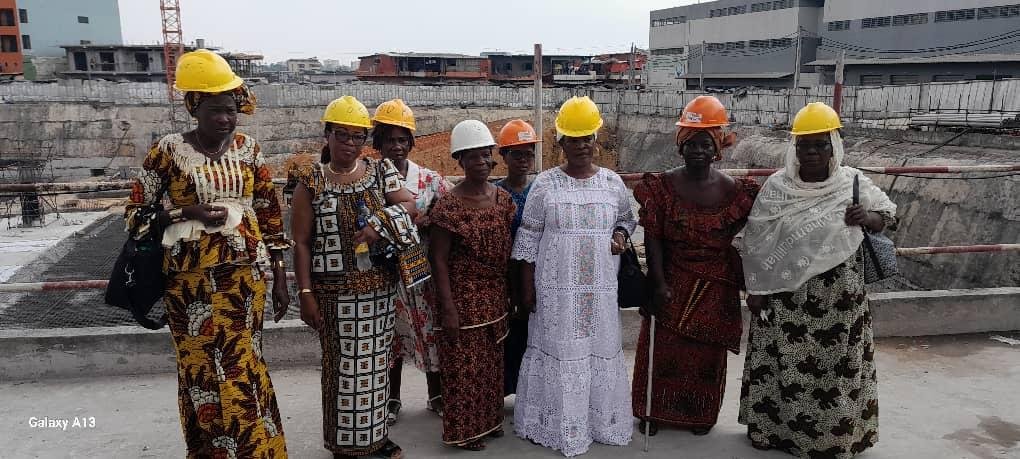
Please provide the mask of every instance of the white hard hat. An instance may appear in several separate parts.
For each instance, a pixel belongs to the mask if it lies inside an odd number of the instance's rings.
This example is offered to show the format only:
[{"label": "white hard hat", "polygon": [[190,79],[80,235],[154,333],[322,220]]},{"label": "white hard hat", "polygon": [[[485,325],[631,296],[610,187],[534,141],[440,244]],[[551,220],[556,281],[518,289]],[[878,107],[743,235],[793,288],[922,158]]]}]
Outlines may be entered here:
[{"label": "white hard hat", "polygon": [[483,122],[476,120],[466,120],[457,124],[453,129],[451,133],[451,155],[456,158],[458,152],[477,148],[488,147],[494,147],[496,143],[489,129]]}]

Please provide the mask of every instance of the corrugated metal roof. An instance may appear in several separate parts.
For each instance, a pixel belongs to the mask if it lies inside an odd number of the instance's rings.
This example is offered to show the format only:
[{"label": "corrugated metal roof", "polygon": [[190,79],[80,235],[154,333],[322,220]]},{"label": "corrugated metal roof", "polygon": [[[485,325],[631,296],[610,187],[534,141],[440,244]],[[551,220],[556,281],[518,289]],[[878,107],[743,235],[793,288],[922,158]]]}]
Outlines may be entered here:
[{"label": "corrugated metal roof", "polygon": [[417,53],[415,52],[407,53],[384,52],[386,53],[379,53],[371,55],[358,57],[360,58],[364,58],[383,55],[387,56],[396,57],[423,58],[435,58],[458,59],[474,59],[483,60],[487,59],[486,57],[449,53]]},{"label": "corrugated metal roof", "polygon": [[[952,55],[932,57],[910,57],[888,58],[849,58],[845,60],[845,65],[873,65],[896,64],[925,64],[958,63],[1003,62],[1020,62],[1020,54],[960,54],[958,55]],[[804,64],[815,66],[835,66],[835,59],[820,59]]]}]

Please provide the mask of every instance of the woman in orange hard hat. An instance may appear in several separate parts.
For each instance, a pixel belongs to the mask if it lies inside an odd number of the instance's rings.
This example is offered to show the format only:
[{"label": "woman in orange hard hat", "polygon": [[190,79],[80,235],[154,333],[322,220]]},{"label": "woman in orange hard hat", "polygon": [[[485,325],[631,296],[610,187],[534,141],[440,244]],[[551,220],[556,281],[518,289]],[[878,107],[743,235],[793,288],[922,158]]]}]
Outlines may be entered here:
[{"label": "woman in orange hard hat", "polygon": [[[154,231],[166,247],[163,266],[166,274],[165,307],[177,357],[180,416],[188,457],[250,457],[283,458],[287,456],[283,428],[274,390],[262,352],[262,332],[266,293],[265,273],[271,269],[274,276],[272,294],[276,322],[286,313],[290,301],[282,252],[291,246],[284,234],[282,215],[271,173],[255,139],[236,131],[238,113],[253,114],[256,98],[221,56],[204,49],[182,54],[177,67],[175,88],[184,92],[184,105],[197,122],[193,131],[164,136],[149,150],[124,217],[135,239]],[[166,196],[172,204],[166,211],[160,204]]]},{"label": "woman in orange hard hat", "polygon": [[[739,353],[741,333],[740,293],[743,281],[738,252],[730,245],[745,224],[760,187],[751,179],[736,180],[713,168],[713,163],[722,159],[722,150],[734,144],[734,134],[722,131],[728,123],[726,110],[716,97],[699,96],[686,105],[677,126],[676,145],[685,165],[656,176],[648,173],[634,189],[635,198],[641,204],[640,223],[643,227],[650,280],[654,288],[652,304],[641,309],[644,318],[637,347],[632,395],[634,416],[642,420],[640,430],[654,436],[660,424],[689,429],[696,435],[707,434],[717,421],[726,384],[727,351]],[[650,319],[654,315],[656,322],[652,377],[653,397],[650,416],[646,416],[646,398]]]},{"label": "woman in orange hard hat", "polygon": [[[443,408],[436,338],[433,328],[434,322],[433,309],[427,301],[433,297],[432,282],[425,282],[417,286],[408,287],[402,286],[398,291],[397,309],[390,375],[390,391],[387,403],[387,422],[392,425],[396,422],[401,406],[401,372],[405,357],[411,359],[415,367],[426,374],[428,397],[426,408],[443,416]],[[428,211],[437,199],[453,187],[442,175],[437,172],[421,166],[408,158],[415,145],[414,133],[416,124],[413,112],[401,99],[393,99],[378,105],[373,117],[372,146],[383,158],[391,161],[404,180],[404,187],[413,195],[419,215],[414,221],[421,235],[423,247],[427,247]]]},{"label": "woman in orange hard hat", "polygon": [[[507,177],[494,183],[509,193],[517,207],[511,230],[511,237],[515,236],[520,224],[528,194],[531,188],[532,180],[531,174],[535,161],[536,150],[540,144],[541,140],[531,125],[523,120],[515,119],[503,126],[497,137],[497,144],[500,155],[507,166]],[[510,292],[511,314],[509,322],[509,333],[504,342],[504,396],[515,393],[523,356],[527,347],[528,313],[521,305],[520,272],[520,262],[512,259],[509,271],[508,287]]]}]

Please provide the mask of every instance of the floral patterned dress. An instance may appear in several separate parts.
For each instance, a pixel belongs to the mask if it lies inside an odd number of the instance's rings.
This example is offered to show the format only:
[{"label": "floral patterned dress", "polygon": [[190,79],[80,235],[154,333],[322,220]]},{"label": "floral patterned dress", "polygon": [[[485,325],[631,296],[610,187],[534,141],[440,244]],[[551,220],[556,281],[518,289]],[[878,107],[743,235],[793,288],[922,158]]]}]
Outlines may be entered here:
[{"label": "floral patterned dress", "polygon": [[[739,294],[743,284],[743,272],[739,255],[731,244],[746,222],[760,187],[753,180],[737,180],[731,193],[717,208],[706,208],[676,195],[668,178],[648,174],[634,189],[635,198],[641,204],[640,221],[646,236],[662,241],[664,276],[673,299],[658,312],[652,381],[652,406],[651,421],[687,428],[710,428],[716,424],[723,398],[726,381],[727,351],[739,352],[742,327]],[[643,320],[637,348],[632,395],[634,417],[645,419],[648,369],[649,319]]]},{"label": "floral patterned dress", "polygon": [[[439,362],[432,307],[434,296],[433,283],[428,281],[412,288],[400,287],[397,303],[397,312],[395,328],[396,336],[393,347],[394,362],[398,356],[411,359],[420,371],[429,372],[439,372]],[[412,161],[408,161],[408,172],[403,186],[413,194],[418,213],[425,214],[438,198],[446,193],[453,186],[437,172],[420,166]],[[427,247],[427,240],[422,233],[423,246]]]},{"label": "floral patterned dress", "polygon": [[182,134],[172,134],[161,139],[148,153],[125,214],[128,227],[138,232],[150,231],[150,221],[141,215],[145,206],[168,198],[174,208],[206,203],[227,205],[240,209],[240,224],[219,232],[202,232],[175,240],[164,238],[165,252],[164,268],[167,275],[165,303],[177,357],[180,416],[189,457],[239,457],[282,458],[287,456],[281,420],[274,391],[262,353],[262,331],[266,292],[262,271],[268,260],[267,248],[281,250],[291,247],[284,235],[281,212],[271,174],[255,140],[238,133],[223,157],[213,162],[184,142]]},{"label": "floral patterned dress", "polygon": [[441,337],[439,344],[444,406],[443,441],[448,444],[466,444],[503,427],[503,342],[507,333],[508,302],[506,276],[511,247],[510,230],[516,208],[508,193],[498,187],[495,206],[483,209],[470,207],[459,197],[449,194],[439,199],[430,216],[434,225],[450,232],[453,238],[449,259],[449,274],[450,288],[460,321],[460,331],[457,340]]}]

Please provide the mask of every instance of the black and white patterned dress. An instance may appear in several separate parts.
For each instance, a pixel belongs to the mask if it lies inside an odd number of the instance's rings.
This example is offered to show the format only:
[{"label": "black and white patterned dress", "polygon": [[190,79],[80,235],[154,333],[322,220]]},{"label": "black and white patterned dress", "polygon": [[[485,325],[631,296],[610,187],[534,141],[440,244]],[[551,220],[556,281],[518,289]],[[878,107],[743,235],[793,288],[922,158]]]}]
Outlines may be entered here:
[{"label": "black and white patterned dress", "polygon": [[[849,458],[874,445],[878,439],[878,405],[872,322],[862,271],[862,253],[859,249],[855,255],[829,271],[812,277],[796,291],[769,295],[764,308],[767,320],[757,317],[752,318],[740,400],[739,422],[748,426],[748,435],[753,442],[805,458]],[[883,214],[883,220],[892,221],[892,215]]]}]

